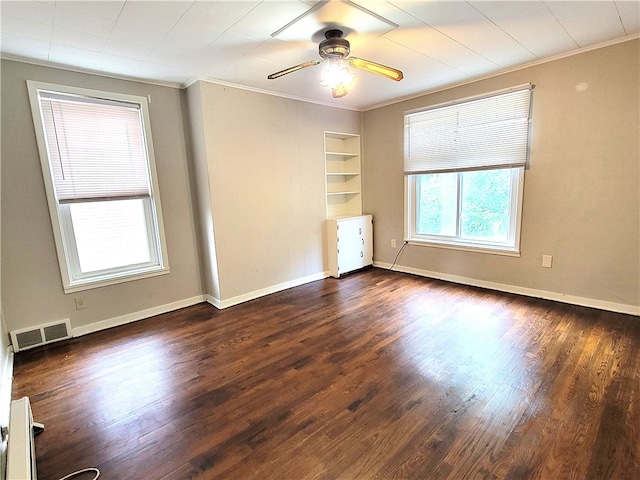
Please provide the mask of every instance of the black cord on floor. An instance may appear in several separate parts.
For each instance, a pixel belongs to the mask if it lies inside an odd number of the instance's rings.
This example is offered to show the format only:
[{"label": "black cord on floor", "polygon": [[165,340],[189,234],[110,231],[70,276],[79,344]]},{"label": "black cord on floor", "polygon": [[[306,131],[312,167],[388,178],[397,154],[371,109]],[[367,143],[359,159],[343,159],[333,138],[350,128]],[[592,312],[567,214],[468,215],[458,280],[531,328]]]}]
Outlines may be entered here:
[{"label": "black cord on floor", "polygon": [[396,256],[393,263],[389,269],[390,270],[392,270],[396,263],[400,255],[404,249],[408,244],[408,242],[404,240],[404,244],[396,255]]}]

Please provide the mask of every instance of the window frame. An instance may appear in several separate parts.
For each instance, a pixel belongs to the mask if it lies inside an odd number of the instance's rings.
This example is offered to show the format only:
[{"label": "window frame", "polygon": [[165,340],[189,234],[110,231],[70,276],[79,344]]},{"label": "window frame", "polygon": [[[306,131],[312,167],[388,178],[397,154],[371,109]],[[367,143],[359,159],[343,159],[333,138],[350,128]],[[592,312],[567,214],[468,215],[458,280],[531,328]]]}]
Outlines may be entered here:
[{"label": "window frame", "polygon": [[406,236],[405,241],[409,244],[468,251],[472,251],[511,256],[520,256],[520,240],[524,182],[524,167],[511,167],[511,200],[509,234],[508,240],[504,242],[499,242],[488,240],[477,240],[460,238],[460,228],[461,214],[460,210],[462,193],[460,176],[465,172],[452,172],[458,175],[457,187],[458,207],[456,215],[456,236],[421,234],[416,231],[417,219],[416,221],[418,195],[417,190],[417,177],[421,174],[405,175],[405,228]]},{"label": "window frame", "polygon": [[[27,84],[41,166],[62,282],[65,293],[69,293],[151,277],[170,273],[166,242],[153,146],[147,97],[68,86],[27,80]],[[59,202],[56,197],[53,175],[49,158],[40,101],[38,92],[48,92],[111,101],[139,104],[142,129],[146,150],[146,156],[149,179],[149,196],[144,202],[146,228],[149,235],[149,245],[152,249],[150,262],[84,273],[80,271],[79,260],[69,204]],[[106,199],[98,201],[110,201]]]},{"label": "window frame", "polygon": [[[520,256],[520,242],[525,170],[528,165],[531,134],[531,96],[532,84],[525,84],[404,112],[404,190],[405,194],[404,203],[405,242],[411,244],[512,256]],[[462,175],[467,171],[511,169],[511,189],[509,237],[506,242],[460,238],[461,223]],[[423,174],[436,174],[441,173],[457,173],[456,236],[444,235],[421,234],[416,231],[418,206],[417,178]],[[480,150],[475,151],[474,143],[464,143],[468,139],[462,132],[461,144],[457,143],[459,132],[464,130],[465,121],[478,118],[480,103],[498,114],[486,123],[488,130],[481,135],[474,137]],[[433,122],[435,136],[424,136],[425,125],[419,126],[416,134],[412,135],[412,126],[417,122]],[[515,129],[509,130],[511,136],[502,136],[502,130],[497,130],[492,126],[504,124],[503,120],[512,121]],[[423,138],[435,139],[433,144],[427,150],[421,142]],[[465,113],[452,123],[449,112]],[[458,130],[458,119],[462,125],[462,130]],[[498,150],[491,150],[497,144]],[[507,150],[500,149],[509,145]],[[424,115],[434,113],[431,117]]]}]

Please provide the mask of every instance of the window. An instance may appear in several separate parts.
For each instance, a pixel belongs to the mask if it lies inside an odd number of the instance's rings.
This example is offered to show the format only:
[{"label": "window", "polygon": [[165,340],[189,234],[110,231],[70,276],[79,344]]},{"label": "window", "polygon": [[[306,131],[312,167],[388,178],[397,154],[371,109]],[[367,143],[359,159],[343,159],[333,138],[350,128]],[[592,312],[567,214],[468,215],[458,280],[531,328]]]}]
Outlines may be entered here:
[{"label": "window", "polygon": [[28,81],[31,105],[64,289],[70,292],[169,272],[156,177],[147,103],[146,98],[52,85]]},{"label": "window", "polygon": [[508,90],[405,114],[405,152],[406,236],[410,243],[487,251],[510,255],[518,255],[524,172],[528,151],[530,99],[531,85],[526,85]]}]

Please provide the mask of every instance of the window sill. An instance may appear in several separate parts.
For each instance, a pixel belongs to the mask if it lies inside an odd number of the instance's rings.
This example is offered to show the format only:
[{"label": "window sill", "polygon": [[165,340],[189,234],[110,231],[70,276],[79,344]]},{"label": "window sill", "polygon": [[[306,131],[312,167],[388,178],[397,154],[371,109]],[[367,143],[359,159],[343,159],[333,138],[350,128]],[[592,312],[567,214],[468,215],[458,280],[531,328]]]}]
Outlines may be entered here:
[{"label": "window sill", "polygon": [[98,278],[78,280],[64,285],[64,290],[65,294],[97,288],[147,278],[163,275],[170,273],[169,267],[155,268],[157,269],[143,271],[132,273],[125,273],[103,276]]},{"label": "window sill", "polygon": [[509,247],[487,246],[482,246],[470,244],[438,242],[432,240],[410,239],[404,239],[406,244],[428,247],[441,248],[455,250],[489,254],[516,257],[520,257],[520,251]]}]

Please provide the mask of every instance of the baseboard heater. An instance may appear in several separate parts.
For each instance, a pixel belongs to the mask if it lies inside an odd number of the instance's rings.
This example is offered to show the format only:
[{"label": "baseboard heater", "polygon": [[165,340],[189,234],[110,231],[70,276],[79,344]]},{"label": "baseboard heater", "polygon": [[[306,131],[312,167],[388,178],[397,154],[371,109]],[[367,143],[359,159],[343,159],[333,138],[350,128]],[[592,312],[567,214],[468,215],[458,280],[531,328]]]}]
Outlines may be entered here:
[{"label": "baseboard heater", "polygon": [[44,429],[43,425],[33,421],[32,413],[28,396],[11,402],[8,435],[6,473],[6,480],[37,480],[35,449],[34,436],[39,433]]}]

